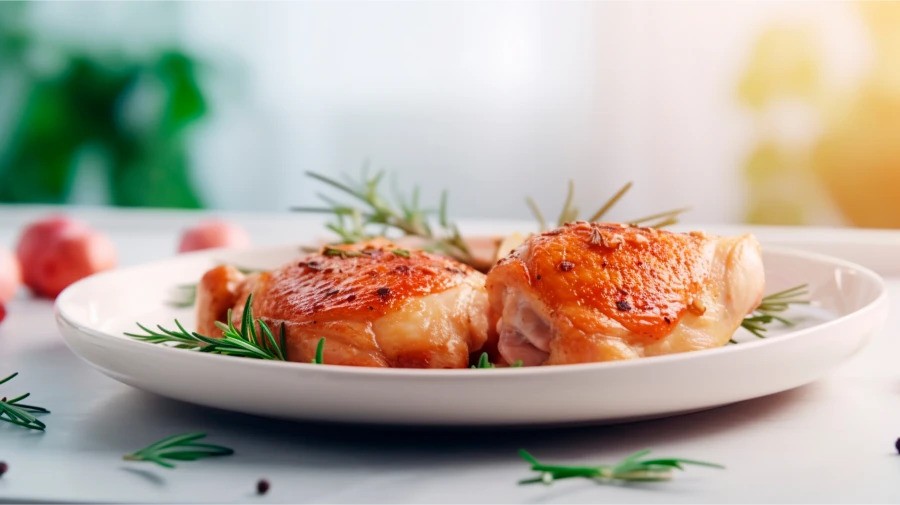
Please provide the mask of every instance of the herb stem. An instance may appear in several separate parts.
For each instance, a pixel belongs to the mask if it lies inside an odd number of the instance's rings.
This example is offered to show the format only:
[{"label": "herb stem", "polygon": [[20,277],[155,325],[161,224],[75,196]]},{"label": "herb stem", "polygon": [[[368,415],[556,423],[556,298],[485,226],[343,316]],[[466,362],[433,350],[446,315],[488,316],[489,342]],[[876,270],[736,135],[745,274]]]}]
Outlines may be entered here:
[{"label": "herb stem", "polygon": [[[335,215],[335,220],[325,226],[338,235],[343,243],[359,242],[383,235],[389,230],[395,230],[406,236],[421,237],[425,242],[424,248],[437,250],[469,265],[478,266],[476,261],[455,224],[450,223],[447,217],[447,192],[442,192],[438,211],[425,209],[420,206],[420,190],[416,187],[409,198],[398,196],[392,205],[379,191],[385,172],[379,172],[370,178],[364,169],[360,182],[345,183],[314,172],[307,172],[308,176],[348,196],[362,204],[362,208],[354,204],[342,204],[325,195],[319,195],[330,207],[293,207],[294,211],[325,212]],[[437,233],[429,223],[429,217],[436,213],[441,232]]]},{"label": "herb stem", "polygon": [[587,220],[591,222],[597,222],[630,190],[633,185],[633,183],[629,181],[621,188],[597,211]]},{"label": "herb stem", "polygon": [[[625,221],[635,226],[645,224],[649,227],[656,228],[663,228],[677,223],[679,215],[685,212],[690,208],[679,208],[646,216],[633,221]],[[556,224],[560,226],[579,219],[579,212],[574,203],[574,183],[570,180],[567,187],[567,191],[563,206]],[[633,182],[628,182],[619,189],[593,214],[588,218],[588,222],[598,222],[618,203],[633,186]],[[531,197],[526,197],[526,203],[534,216],[537,220],[541,231],[546,231],[547,223],[539,207]]]},{"label": "herb stem", "polygon": [[547,222],[544,216],[539,207],[534,199],[530,197],[526,197],[526,203],[535,218],[538,222],[539,227],[539,231],[543,232],[543,231],[547,230]]}]

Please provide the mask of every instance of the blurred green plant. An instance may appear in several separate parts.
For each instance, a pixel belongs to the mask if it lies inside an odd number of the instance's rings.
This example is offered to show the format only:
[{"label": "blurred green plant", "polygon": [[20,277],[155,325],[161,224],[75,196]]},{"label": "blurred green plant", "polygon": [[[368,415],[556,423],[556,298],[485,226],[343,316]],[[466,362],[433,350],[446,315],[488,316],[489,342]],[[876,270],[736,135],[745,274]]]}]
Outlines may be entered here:
[{"label": "blurred green plant", "polygon": [[207,104],[197,77],[198,63],[189,55],[177,50],[160,51],[148,57],[127,56],[123,54],[97,54],[54,43],[29,30],[25,21],[26,3],[0,2],[0,82],[20,82],[24,97],[13,119],[11,133],[0,140],[0,202],[63,203],[69,201],[82,160],[89,154],[100,161],[107,184],[110,203],[123,206],[200,207],[201,203],[191,180],[186,134],[189,128],[207,113]]}]

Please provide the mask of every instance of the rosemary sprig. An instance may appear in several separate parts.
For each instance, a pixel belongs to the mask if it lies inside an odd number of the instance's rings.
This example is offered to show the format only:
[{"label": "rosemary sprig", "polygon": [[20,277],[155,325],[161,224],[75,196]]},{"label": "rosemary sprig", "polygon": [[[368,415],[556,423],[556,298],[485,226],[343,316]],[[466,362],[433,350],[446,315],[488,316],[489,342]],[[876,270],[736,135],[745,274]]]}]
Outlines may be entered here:
[{"label": "rosemary sprig", "polygon": [[[437,250],[467,264],[474,265],[475,259],[455,224],[450,222],[447,216],[447,192],[442,193],[438,210],[426,209],[420,205],[419,188],[415,187],[409,199],[399,195],[394,204],[382,194],[380,186],[386,172],[380,171],[369,177],[365,168],[359,181],[344,182],[313,172],[307,172],[308,176],[351,198],[355,203],[340,202],[323,193],[318,195],[327,207],[293,207],[294,211],[334,214],[335,220],[325,226],[337,234],[343,243],[353,243],[384,235],[392,230],[406,236],[420,237],[426,241],[424,248]],[[431,218],[436,215],[439,230],[432,226]]]},{"label": "rosemary sprig", "polygon": [[[35,417],[32,413],[48,414],[50,411],[42,407],[20,403],[21,401],[29,397],[31,393],[25,393],[11,399],[4,397],[0,398],[0,420],[4,421],[29,429],[43,431],[46,429],[46,425]],[[0,385],[9,382],[18,375],[18,371],[5,378],[0,381]]]},{"label": "rosemary sprig", "polygon": [[196,442],[207,435],[203,433],[187,433],[167,437],[151,444],[133,453],[124,455],[123,459],[127,461],[142,461],[151,462],[166,468],[172,469],[176,466],[170,461],[191,461],[211,457],[225,456],[234,454],[234,450],[223,446]]},{"label": "rosemary sprig", "polygon": [[187,349],[216,354],[261,359],[286,361],[285,350],[285,326],[281,325],[278,340],[263,319],[254,318],[252,310],[252,293],[246,300],[242,315],[241,328],[236,328],[233,323],[232,314],[230,308],[227,315],[227,323],[218,322],[214,323],[223,333],[222,338],[214,338],[194,332],[188,332],[176,318],[174,322],[177,330],[170,330],[158,324],[155,330],[138,323],[136,324],[144,333],[124,333],[128,336],[143,341],[156,344],[171,343],[177,348]]},{"label": "rosemary sprig", "polygon": [[[677,223],[678,217],[690,208],[679,208],[647,216],[633,220],[623,221],[634,226],[644,226],[654,228],[663,228]],[[579,219],[580,211],[574,204],[574,182],[570,180],[562,209],[556,222],[556,227]],[[587,219],[591,222],[599,222],[631,188],[633,184],[629,181],[615,193],[594,213]],[[532,197],[526,197],[526,203],[537,221],[542,232],[548,229],[548,223],[536,202]]]},{"label": "rosemary sprig", "polygon": [[601,482],[623,481],[632,482],[650,482],[663,481],[671,479],[673,470],[684,470],[684,465],[692,465],[723,469],[725,467],[715,463],[679,458],[641,459],[650,454],[650,450],[643,450],[633,453],[614,465],[582,466],[558,465],[547,465],[540,462],[524,449],[519,449],[519,456],[530,464],[531,470],[539,472],[538,476],[518,481],[520,485],[528,484],[541,483],[548,485],[557,480],[573,478],[586,478]]},{"label": "rosemary sprig", "polygon": [[759,338],[765,338],[765,333],[768,329],[768,325],[776,321],[788,326],[794,326],[794,321],[780,315],[794,305],[806,305],[810,303],[808,299],[808,284],[802,284],[765,296],[758,307],[750,314],[743,319],[741,326]]}]

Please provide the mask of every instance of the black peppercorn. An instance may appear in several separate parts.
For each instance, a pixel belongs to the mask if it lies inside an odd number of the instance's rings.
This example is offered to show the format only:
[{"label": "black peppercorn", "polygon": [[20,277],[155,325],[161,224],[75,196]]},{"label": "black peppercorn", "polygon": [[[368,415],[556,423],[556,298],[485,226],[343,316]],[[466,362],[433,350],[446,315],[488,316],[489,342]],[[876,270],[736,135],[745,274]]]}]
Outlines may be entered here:
[{"label": "black peppercorn", "polygon": [[7,472],[9,467],[7,463],[5,462],[0,461],[0,477],[1,477]]},{"label": "black peppercorn", "polygon": [[257,494],[262,495],[266,494],[270,488],[270,482],[265,479],[260,479],[257,483],[256,488]]}]

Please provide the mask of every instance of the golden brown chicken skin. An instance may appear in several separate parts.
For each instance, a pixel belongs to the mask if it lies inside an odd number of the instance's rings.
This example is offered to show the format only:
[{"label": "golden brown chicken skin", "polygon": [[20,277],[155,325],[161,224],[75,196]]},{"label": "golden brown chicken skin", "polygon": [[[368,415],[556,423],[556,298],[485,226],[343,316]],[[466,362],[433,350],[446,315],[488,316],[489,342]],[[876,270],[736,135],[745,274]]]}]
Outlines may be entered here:
[{"label": "golden brown chicken skin", "polygon": [[225,320],[228,307],[238,318],[248,295],[252,293],[254,314],[275,329],[285,324],[287,358],[291,361],[308,362],[313,359],[318,340],[325,336],[324,361],[329,364],[383,367],[434,368],[462,368],[468,366],[469,354],[480,349],[488,338],[487,297],[484,287],[484,275],[454,260],[420,251],[400,249],[385,240],[328,248],[270,272],[245,276],[232,267],[218,267],[206,273],[200,283],[198,293],[198,332],[210,335],[220,335],[213,322]]},{"label": "golden brown chicken skin", "polygon": [[511,363],[521,359],[525,365],[581,363],[625,359],[721,346],[729,340],[745,315],[758,305],[765,283],[758,243],[752,236],[717,238],[698,233],[685,234],[614,224],[577,222],[531,237],[496,265],[487,278],[492,324],[499,336],[497,346],[501,360]]}]

